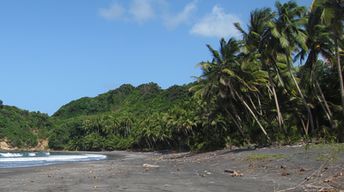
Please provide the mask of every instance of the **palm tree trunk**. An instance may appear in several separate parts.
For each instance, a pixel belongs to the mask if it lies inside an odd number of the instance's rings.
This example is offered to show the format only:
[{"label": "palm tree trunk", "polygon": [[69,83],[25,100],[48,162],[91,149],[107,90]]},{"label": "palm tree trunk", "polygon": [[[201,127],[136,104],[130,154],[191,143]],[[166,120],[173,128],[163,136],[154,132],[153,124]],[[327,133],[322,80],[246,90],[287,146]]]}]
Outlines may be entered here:
[{"label": "palm tree trunk", "polygon": [[317,97],[326,115],[326,116],[328,119],[331,125],[332,130],[333,129],[338,126],[337,125],[333,120],[332,117],[333,115],[331,111],[321,88],[318,81],[316,79],[316,86],[320,95],[320,98],[317,94]]},{"label": "palm tree trunk", "polygon": [[278,101],[278,97],[276,93],[275,87],[274,85],[271,77],[269,73],[269,82],[271,86],[274,99],[277,112],[278,123],[279,125],[280,130],[282,130],[283,129],[286,134],[287,132],[287,131],[284,126],[284,122],[282,114],[280,110],[279,102]]},{"label": "palm tree trunk", "polygon": [[316,81],[316,85],[317,87],[323,102],[324,102],[324,107],[325,105],[326,109],[330,115],[331,117],[332,115],[332,113],[330,109],[326,99],[322,90],[318,81]]},{"label": "palm tree trunk", "polygon": [[[311,131],[312,133],[314,130],[314,124],[313,117],[310,107],[309,107],[305,98],[299,86],[291,69],[291,66],[289,65],[293,65],[290,62],[289,57],[290,56],[286,55],[288,64],[289,66],[289,72],[295,85],[300,96],[305,106],[308,113],[310,123]],[[308,134],[307,132],[306,134]]]},{"label": "palm tree trunk", "polygon": [[261,101],[259,96],[258,94],[257,99],[258,103],[260,112],[259,111],[260,115],[263,115],[263,113]]},{"label": "palm tree trunk", "polygon": [[305,106],[308,113],[310,123],[311,131],[312,133],[314,130],[314,125],[313,116],[310,108],[307,103],[305,98],[295,78],[295,77],[290,69],[289,68],[291,75],[292,79],[296,86],[297,90],[298,91]]},{"label": "palm tree trunk", "polygon": [[301,123],[306,136],[308,136],[308,129],[309,125],[307,121],[307,125],[305,124],[303,119],[301,117],[300,120]]},{"label": "palm tree trunk", "polygon": [[251,97],[252,96],[248,96],[248,98],[252,106],[256,112],[260,115],[261,115],[259,111],[261,111],[257,109],[259,108],[257,108],[255,103],[253,101]]},{"label": "palm tree trunk", "polygon": [[272,141],[271,140],[266,131],[262,125],[253,111],[242,97],[235,91],[235,93],[239,100],[241,101],[251,114],[264,134],[267,137],[268,141]]},{"label": "palm tree trunk", "polygon": [[226,113],[232,117],[229,119],[232,119],[234,123],[237,127],[240,133],[248,145],[249,143],[250,145],[250,141],[249,138],[245,133],[241,123],[241,119],[234,107],[233,112],[236,114],[234,115],[227,110],[229,109],[225,109]]},{"label": "palm tree trunk", "polygon": [[[338,39],[336,39],[336,49],[337,65],[339,78],[340,84],[341,99],[342,103],[342,108],[343,118],[344,116],[344,87],[342,71],[340,60],[339,47],[338,43]],[[340,128],[339,132],[338,137],[341,143],[342,142],[344,141],[344,127],[338,127]]]},{"label": "palm tree trunk", "polygon": [[339,48],[337,44],[336,52],[337,62],[338,73],[340,82],[341,99],[342,101],[343,113],[344,115],[344,87],[343,78],[341,65],[340,60]]}]

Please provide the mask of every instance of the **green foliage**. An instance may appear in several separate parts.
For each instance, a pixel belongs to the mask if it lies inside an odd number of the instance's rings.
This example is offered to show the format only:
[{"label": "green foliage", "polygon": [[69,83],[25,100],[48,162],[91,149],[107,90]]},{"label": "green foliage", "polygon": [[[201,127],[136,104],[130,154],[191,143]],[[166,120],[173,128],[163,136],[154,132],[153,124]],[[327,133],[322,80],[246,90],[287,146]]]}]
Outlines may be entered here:
[{"label": "green foliage", "polygon": [[48,134],[48,130],[52,125],[49,119],[48,115],[37,112],[30,112],[23,110],[21,110],[15,107],[7,106],[3,105],[0,109],[0,139],[7,140],[12,146],[17,147],[33,147],[37,145],[38,139],[43,139],[47,138]]},{"label": "green foliage", "polygon": [[173,86],[165,90],[161,89],[156,83],[149,83],[135,87],[128,85],[123,85],[119,88],[100,95],[94,98],[83,98],[72,102],[64,106],[53,115],[55,123],[55,128],[50,131],[49,146],[54,149],[85,150],[108,150],[135,148],[148,149],[189,148],[184,139],[191,133],[194,117],[187,114],[192,112],[192,108],[184,109],[185,104],[190,102],[192,94],[189,91],[190,85],[180,86]]},{"label": "green foliage", "polygon": [[[344,141],[344,89],[342,76],[343,46],[343,17],[342,4],[338,4],[339,1],[315,0],[309,12],[294,1],[284,3],[276,2],[274,10],[268,8],[253,10],[246,32],[238,23],[234,25],[242,34],[242,39],[229,38],[220,40],[219,51],[207,44],[212,59],[199,63],[202,73],[196,82],[181,86],[176,85],[164,90],[155,83],[142,84],[136,87],[127,84],[93,98],[85,97],[71,102],[61,107],[51,118],[39,113],[31,113],[0,105],[0,137],[9,139],[16,146],[32,146],[37,142],[37,138],[49,138],[49,147],[53,149],[84,150],[104,150],[127,149],[157,150],[166,149],[203,151],[218,149],[230,145],[242,145],[254,143],[262,145],[274,143],[290,143],[314,138],[329,141]],[[271,156],[259,156],[252,159],[264,159]],[[296,67],[295,63],[297,60],[301,61]]]}]

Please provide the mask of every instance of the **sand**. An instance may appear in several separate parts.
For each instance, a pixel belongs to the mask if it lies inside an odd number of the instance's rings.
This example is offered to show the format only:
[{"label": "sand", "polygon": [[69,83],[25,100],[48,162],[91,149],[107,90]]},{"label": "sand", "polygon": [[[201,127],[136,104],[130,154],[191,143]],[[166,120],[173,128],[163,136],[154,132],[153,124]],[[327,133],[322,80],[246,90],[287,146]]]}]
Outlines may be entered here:
[{"label": "sand", "polygon": [[126,152],[107,152],[101,153],[109,155],[109,159],[102,161],[87,162],[37,167],[14,169],[0,169],[0,191],[39,191],[43,192],[56,191],[71,191],[75,192],[96,191],[119,191],[142,192],[160,191],[191,192],[205,192],[212,191],[216,192],[239,191],[281,191],[290,189],[286,191],[337,191],[344,190],[344,151],[332,146],[312,147],[306,150],[304,146],[291,147],[232,150],[222,150],[208,153],[198,154],[183,153],[173,154]]}]

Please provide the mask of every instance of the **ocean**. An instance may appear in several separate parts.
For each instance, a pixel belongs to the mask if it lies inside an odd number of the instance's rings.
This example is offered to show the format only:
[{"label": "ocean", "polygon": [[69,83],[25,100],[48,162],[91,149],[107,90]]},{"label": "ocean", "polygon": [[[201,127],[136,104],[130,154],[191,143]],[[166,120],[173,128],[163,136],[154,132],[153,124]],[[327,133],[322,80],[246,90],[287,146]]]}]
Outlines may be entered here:
[{"label": "ocean", "polygon": [[72,162],[77,162],[92,161],[103,160],[108,157],[106,155],[96,154],[84,154],[56,152],[0,152],[0,168],[13,168],[26,167],[43,166],[57,164]]}]

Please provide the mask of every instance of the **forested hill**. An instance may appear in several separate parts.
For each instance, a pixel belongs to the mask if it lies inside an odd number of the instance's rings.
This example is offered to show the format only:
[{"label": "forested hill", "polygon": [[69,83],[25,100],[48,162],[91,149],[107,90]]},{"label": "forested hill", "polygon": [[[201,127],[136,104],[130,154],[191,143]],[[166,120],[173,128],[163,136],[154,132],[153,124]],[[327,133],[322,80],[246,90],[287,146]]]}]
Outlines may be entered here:
[{"label": "forested hill", "polygon": [[[53,149],[84,150],[107,150],[137,148],[142,149],[164,148],[179,145],[172,135],[179,133],[175,130],[184,127],[191,127],[191,120],[186,119],[188,114],[192,114],[193,93],[189,91],[193,84],[179,86],[175,85],[166,89],[163,89],[155,83],[147,83],[135,87],[129,84],[124,84],[118,88],[99,95],[93,98],[85,97],[71,102],[61,107],[52,117],[54,123],[54,127],[49,133],[49,147]],[[174,124],[179,121],[183,125]],[[193,114],[191,118],[196,117]]]},{"label": "forested hill", "polygon": [[141,114],[141,113],[165,111],[173,105],[187,98],[192,97],[188,90],[190,85],[181,86],[175,85],[167,89],[162,89],[157,83],[147,83],[135,87],[129,84],[125,84],[116,89],[108,91],[107,93],[101,94],[94,98],[86,97],[73,101],[61,107],[53,116],[60,119],[73,118],[83,115],[92,115],[110,112],[122,113]]},{"label": "forested hill", "polygon": [[5,141],[12,147],[28,148],[35,147],[40,139],[46,139],[48,136],[48,129],[50,129],[52,125],[47,114],[43,114],[39,112],[31,112],[17,108],[17,107],[2,105],[1,103],[0,110],[0,141]]},{"label": "forested hill", "polygon": [[157,83],[147,83],[135,87],[129,84],[124,84],[118,88],[99,95],[93,98],[85,97],[71,102],[61,107],[52,117],[38,112],[31,112],[14,107],[1,104],[0,113],[0,141],[5,142],[12,148],[31,148],[37,146],[40,140],[49,140],[49,148],[54,149],[83,150],[101,150],[124,149],[131,148],[139,145],[143,148],[149,148],[153,147],[153,141],[159,143],[156,137],[162,137],[161,139],[169,137],[166,128],[161,129],[154,124],[163,120],[162,116],[172,110],[184,105],[192,99],[192,93],[188,92],[192,84],[179,86],[175,85],[163,90]]}]

